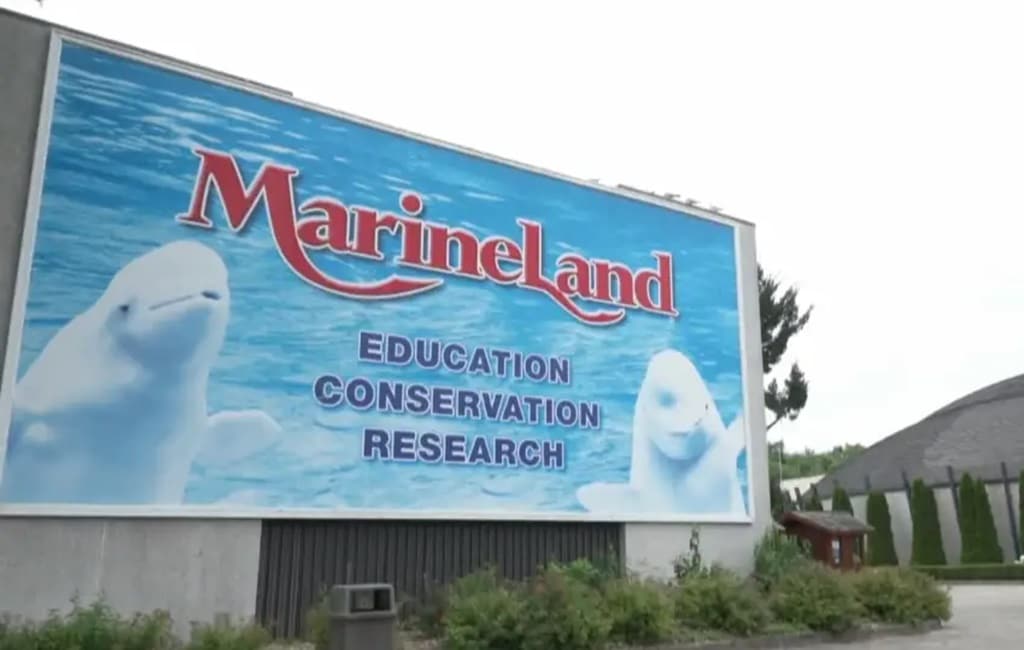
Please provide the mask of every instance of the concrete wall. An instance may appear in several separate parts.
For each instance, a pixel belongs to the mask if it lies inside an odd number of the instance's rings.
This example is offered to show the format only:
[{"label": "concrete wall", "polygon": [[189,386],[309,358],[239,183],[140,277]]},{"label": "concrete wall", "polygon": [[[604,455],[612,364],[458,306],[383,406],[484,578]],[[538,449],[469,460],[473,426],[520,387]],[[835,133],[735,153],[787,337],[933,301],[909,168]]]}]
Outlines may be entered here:
[{"label": "concrete wall", "polygon": [[179,634],[187,634],[191,621],[209,621],[217,612],[250,619],[255,613],[261,523],[257,521],[133,520],[4,518],[0,522],[0,611],[38,619],[54,608],[70,609],[70,598],[77,592],[87,604],[103,592],[112,606],[125,613],[165,609],[173,614]]}]

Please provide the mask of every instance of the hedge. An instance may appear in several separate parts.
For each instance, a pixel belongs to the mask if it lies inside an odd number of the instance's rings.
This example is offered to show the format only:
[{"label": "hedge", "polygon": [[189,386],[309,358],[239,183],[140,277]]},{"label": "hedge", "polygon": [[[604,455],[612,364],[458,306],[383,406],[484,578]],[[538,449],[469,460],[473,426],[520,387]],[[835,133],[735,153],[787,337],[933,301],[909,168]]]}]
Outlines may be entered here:
[{"label": "hedge", "polygon": [[938,566],[916,566],[914,569],[940,580],[991,581],[1024,581],[1024,564],[976,564],[972,565]]},{"label": "hedge", "polygon": [[866,560],[867,564],[875,566],[895,566],[899,563],[894,544],[891,522],[891,517],[886,497],[880,491],[872,491],[867,497],[867,523],[875,530],[868,536],[867,555]]},{"label": "hedge", "polygon": [[912,537],[912,546],[911,565],[945,565],[946,561],[937,506],[933,490],[925,484],[923,480],[917,479],[913,484],[911,493]]},{"label": "hedge", "polygon": [[853,515],[853,509],[851,501],[847,493],[842,487],[837,485],[834,490],[832,498],[831,508],[833,512],[843,511]]}]

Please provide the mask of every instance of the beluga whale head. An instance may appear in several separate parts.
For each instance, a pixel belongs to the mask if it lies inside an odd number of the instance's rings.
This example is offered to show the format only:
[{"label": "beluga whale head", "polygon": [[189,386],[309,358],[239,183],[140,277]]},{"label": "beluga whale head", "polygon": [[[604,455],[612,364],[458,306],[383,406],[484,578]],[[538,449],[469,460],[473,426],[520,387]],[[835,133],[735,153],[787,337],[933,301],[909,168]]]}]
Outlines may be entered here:
[{"label": "beluga whale head", "polygon": [[230,310],[230,298],[227,268],[218,254],[209,247],[191,240],[179,240],[156,248],[130,261],[113,276],[104,292],[90,310],[92,317],[98,320],[112,350],[133,360],[142,366],[167,370],[210,366],[215,359],[224,341]]},{"label": "beluga whale head", "polygon": [[694,364],[681,351],[666,349],[655,354],[650,361],[638,394],[634,418],[634,440],[636,444],[652,444],[666,460],[680,462],[694,461],[704,455],[726,431],[714,400]]}]

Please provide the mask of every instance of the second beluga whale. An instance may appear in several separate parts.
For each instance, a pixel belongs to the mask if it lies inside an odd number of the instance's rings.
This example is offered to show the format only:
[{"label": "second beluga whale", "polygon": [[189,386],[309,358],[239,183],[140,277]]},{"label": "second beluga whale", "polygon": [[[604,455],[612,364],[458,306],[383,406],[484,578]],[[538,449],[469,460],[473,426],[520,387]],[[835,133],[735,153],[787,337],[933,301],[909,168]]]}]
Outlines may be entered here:
[{"label": "second beluga whale", "polygon": [[8,503],[181,504],[192,463],[202,453],[220,459],[268,444],[281,429],[273,418],[259,410],[208,413],[207,393],[210,371],[224,343],[230,312],[229,271],[213,249],[192,240],[180,240],[155,248],[130,261],[114,275],[98,300],[57,331],[15,386],[5,461],[0,478],[0,500]]}]

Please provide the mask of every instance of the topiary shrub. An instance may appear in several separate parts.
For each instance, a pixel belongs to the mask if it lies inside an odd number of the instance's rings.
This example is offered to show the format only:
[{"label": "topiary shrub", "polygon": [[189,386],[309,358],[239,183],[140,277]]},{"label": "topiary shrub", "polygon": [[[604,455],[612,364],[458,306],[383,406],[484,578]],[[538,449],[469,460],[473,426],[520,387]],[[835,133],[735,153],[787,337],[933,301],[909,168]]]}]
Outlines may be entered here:
[{"label": "topiary shrub", "polygon": [[998,563],[1004,561],[1003,551],[998,539],[998,535],[987,490],[984,482],[979,480],[974,483],[974,497],[976,501],[977,548],[976,563]]},{"label": "topiary shrub", "polygon": [[[607,643],[611,629],[611,622],[599,592],[584,581],[575,578],[561,566],[553,565],[530,580],[527,586],[525,602],[520,610],[518,632],[520,636],[522,650],[548,650],[552,648],[563,650],[599,650]],[[476,646],[480,648],[505,648],[505,646]],[[462,646],[466,650],[471,646]]]},{"label": "topiary shrub", "polygon": [[456,581],[449,589],[446,601],[447,605],[442,627],[445,647],[450,650],[518,650],[523,647],[524,637],[521,621],[526,607],[522,591],[516,586],[504,583],[492,569],[475,573]]},{"label": "topiary shrub", "polygon": [[970,473],[965,473],[961,478],[958,494],[959,506],[958,522],[961,540],[961,551],[960,564],[966,564],[978,563],[979,553],[977,517],[976,513],[977,503],[975,497],[974,483]]},{"label": "topiary shrub", "polygon": [[710,630],[724,632],[738,636],[750,636],[762,630],[768,622],[768,613],[760,595],[736,575],[726,570],[715,569],[691,575],[678,584],[675,595],[675,610],[677,621],[686,628],[694,630]]},{"label": "topiary shrub", "polygon": [[951,616],[951,601],[949,593],[930,577],[918,571],[894,568],[865,569],[849,578],[862,611],[873,621],[896,624],[915,624],[930,620],[948,621]]},{"label": "topiary shrub", "polygon": [[898,559],[895,548],[892,530],[891,517],[887,500],[884,494],[875,490],[867,496],[867,522],[874,530],[868,536],[866,563],[875,566],[893,566],[898,565]]},{"label": "topiary shrub", "polygon": [[812,560],[801,546],[798,540],[788,535],[769,530],[762,537],[755,547],[754,556],[754,578],[765,591],[770,590],[785,573],[798,569]]},{"label": "topiary shrub", "polygon": [[918,479],[913,482],[911,494],[912,538],[912,548],[911,565],[929,565],[933,566],[946,564],[946,558],[942,538],[937,506],[933,490],[925,484],[923,480]]},{"label": "topiary shrub", "polygon": [[663,586],[652,583],[619,579],[606,584],[604,595],[605,607],[611,623],[609,637],[611,641],[631,645],[648,645],[671,640],[675,631],[672,603]]},{"label": "topiary shrub", "polygon": [[851,500],[845,490],[840,486],[836,485],[832,497],[831,510],[834,512],[846,512],[852,515],[853,513],[853,508]]},{"label": "topiary shrub", "polygon": [[771,593],[771,607],[777,619],[790,625],[808,628],[812,630],[839,633],[846,631],[854,627],[860,615],[860,607],[851,585],[836,572],[816,562],[783,576]]}]

